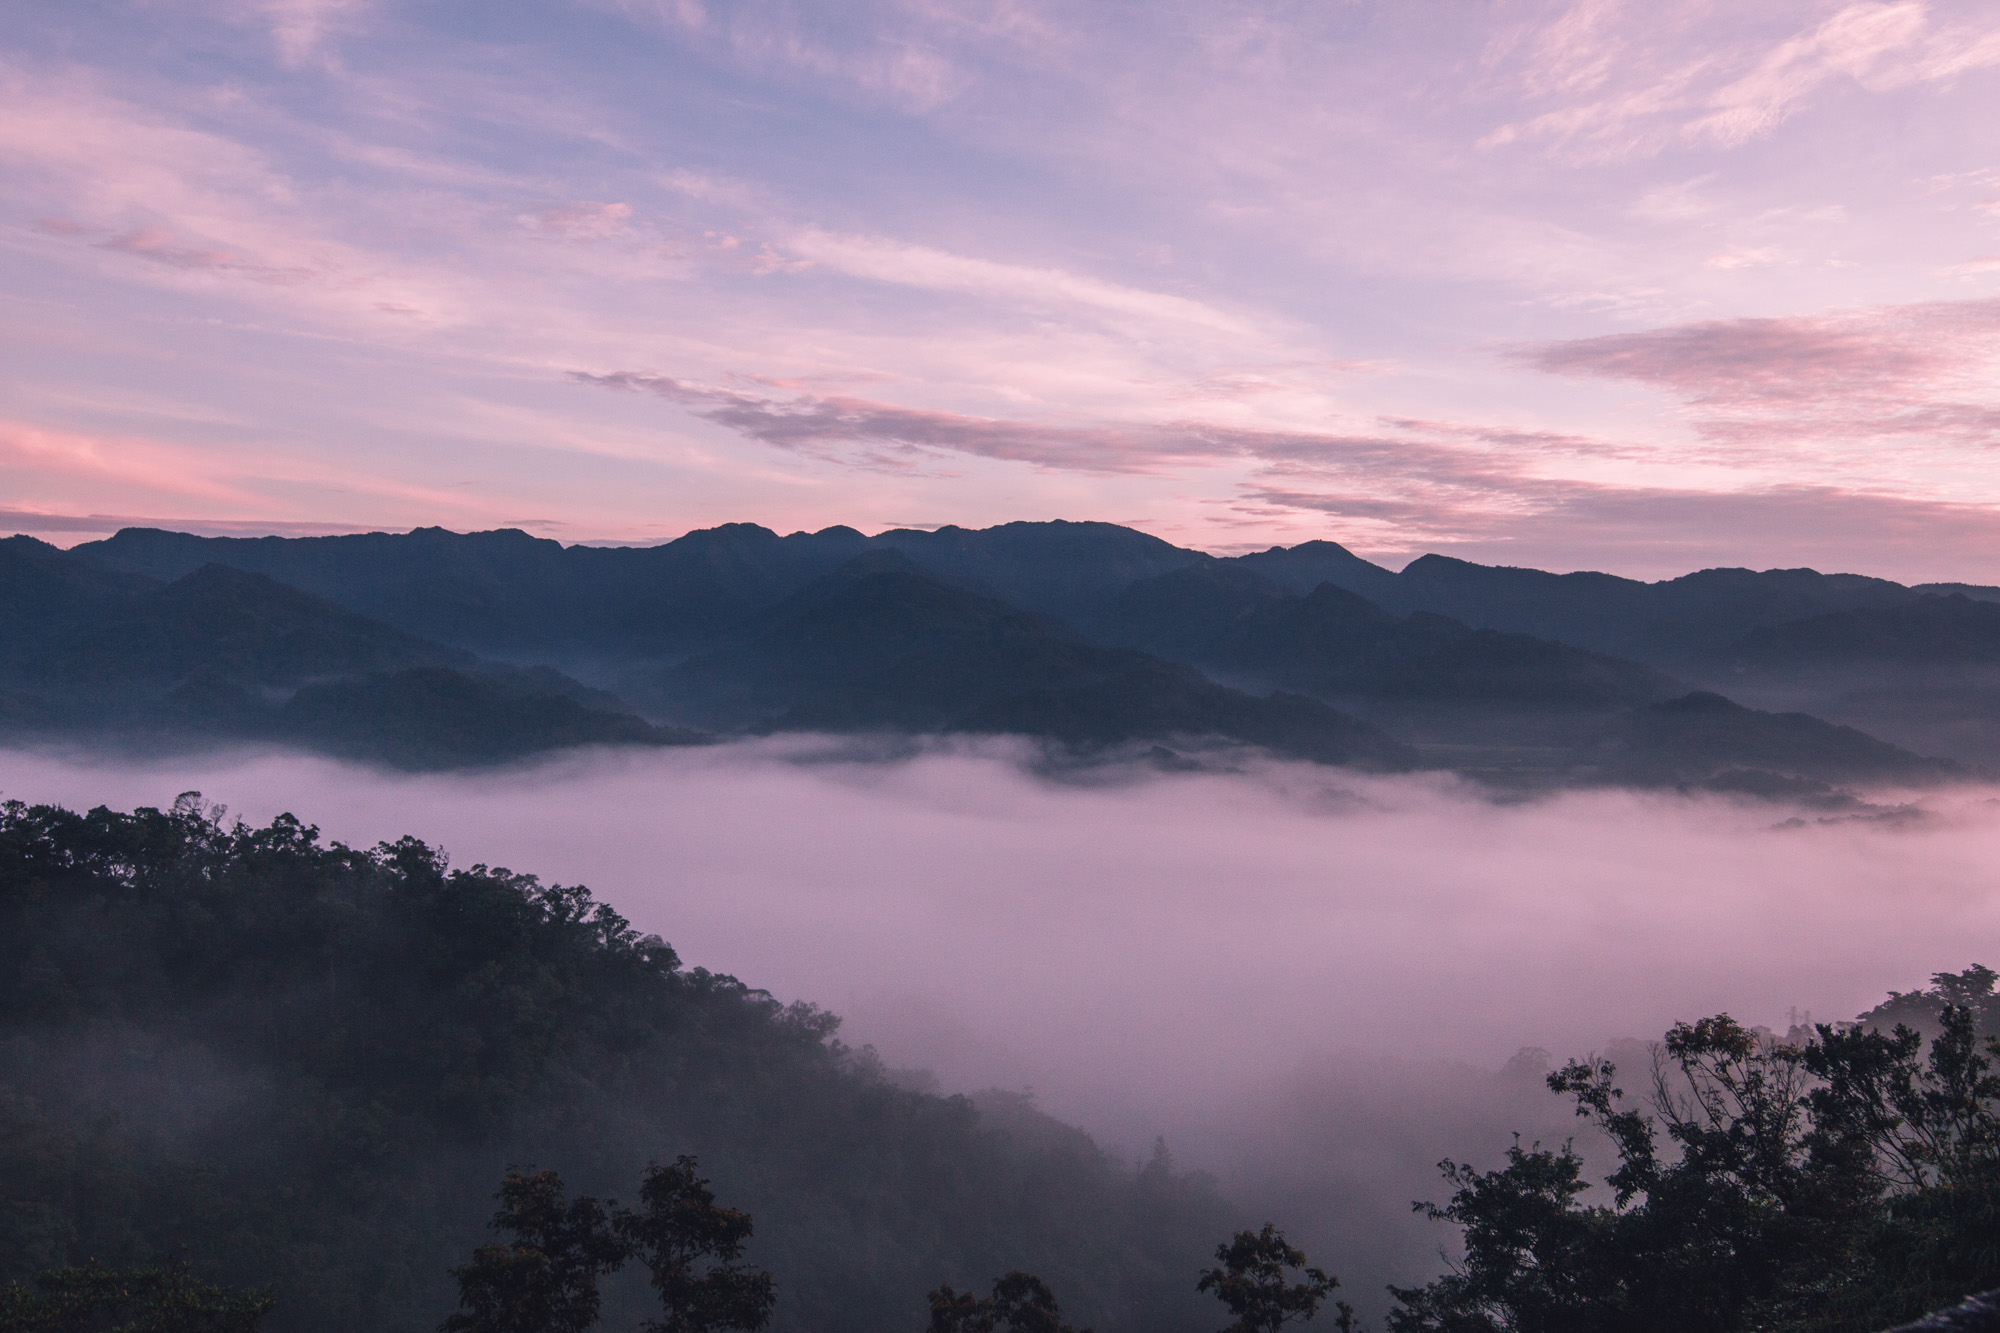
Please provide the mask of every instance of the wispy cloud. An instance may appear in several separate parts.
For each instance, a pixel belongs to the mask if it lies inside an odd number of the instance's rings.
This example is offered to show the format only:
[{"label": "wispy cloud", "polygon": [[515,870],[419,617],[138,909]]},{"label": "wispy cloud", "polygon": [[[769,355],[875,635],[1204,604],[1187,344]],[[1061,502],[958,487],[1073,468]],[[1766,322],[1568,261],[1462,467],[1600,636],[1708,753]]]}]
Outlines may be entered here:
[{"label": "wispy cloud", "polygon": [[183,516],[48,512],[17,507],[0,507],[0,524],[15,532],[39,535],[74,534],[106,534],[130,527],[154,528],[210,536],[314,536],[346,534],[371,530],[365,524],[261,519],[231,521]]},{"label": "wispy cloud", "polygon": [[789,392],[771,384],[748,388],[697,384],[665,376],[621,371],[601,374],[572,372],[574,380],[602,388],[650,393],[692,411],[696,415],[773,447],[839,457],[845,447],[863,447],[851,460],[870,466],[911,467],[922,457],[957,454],[1028,463],[1038,467],[1100,474],[1155,473],[1177,462],[1210,462],[1240,453],[1234,446],[1205,440],[1197,432],[1145,425],[1045,425],[903,406],[849,396]]},{"label": "wispy cloud", "polygon": [[1716,439],[1804,443],[1815,440],[1900,438],[1979,447],[2000,442],[2000,396],[1994,393],[1993,370],[2000,365],[2000,298],[1873,308],[1832,315],[1707,321],[1647,331],[1543,344],[1519,352],[1520,359],[1540,370],[1570,376],[1631,380],[1665,389],[1693,408],[1697,429]]},{"label": "wispy cloud", "polygon": [[787,248],[802,257],[848,275],[941,292],[958,292],[1043,309],[1078,309],[1120,319],[1195,326],[1213,332],[1249,336],[1254,332],[1247,322],[1204,303],[1179,296],[1141,289],[1050,268],[1010,264],[877,237],[846,236],[808,229],[792,238]]},{"label": "wispy cloud", "polygon": [[[1937,22],[1928,0],[1860,0],[1827,13],[1824,4],[1793,3],[1723,14],[1702,6],[1640,7],[1608,0],[1577,0],[1525,39],[1518,32],[1492,54],[1492,62],[1509,68],[1528,97],[1561,104],[1530,117],[1506,123],[1485,137],[1488,146],[1535,141],[1584,158],[1615,158],[1660,152],[1678,142],[1736,147],[1770,131],[1835,84],[1880,93],[1917,83],[1945,83],[1968,71],[2000,64],[2000,19],[1974,8],[1962,22]],[[1799,26],[1773,41],[1767,26],[1788,20]]]}]

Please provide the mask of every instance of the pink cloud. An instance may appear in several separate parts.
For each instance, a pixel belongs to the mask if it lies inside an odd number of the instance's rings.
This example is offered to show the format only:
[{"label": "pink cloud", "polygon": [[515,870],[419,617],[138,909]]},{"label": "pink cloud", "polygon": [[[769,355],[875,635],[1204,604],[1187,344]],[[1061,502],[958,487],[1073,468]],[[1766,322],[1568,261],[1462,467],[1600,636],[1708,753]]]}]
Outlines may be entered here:
[{"label": "pink cloud", "polygon": [[1104,474],[1157,472],[1177,461],[1217,461],[1240,453],[1240,447],[1228,442],[1211,442],[1189,430],[1149,425],[1048,425],[907,407],[849,396],[796,393],[782,397],[763,391],[700,385],[664,376],[621,371],[605,374],[571,373],[576,381],[608,389],[647,392],[689,409],[696,415],[777,448],[824,454],[852,444],[874,447],[862,460],[877,466],[910,467],[923,454],[956,453],[1031,464],[1040,467]]},{"label": "pink cloud", "polygon": [[627,229],[634,211],[630,205],[620,202],[600,202],[587,200],[545,208],[521,215],[520,221],[532,231],[547,236],[577,239],[601,239]]},{"label": "pink cloud", "polygon": [[1522,484],[1502,503],[1446,509],[1426,500],[1312,489],[1286,489],[1275,476],[1266,485],[1245,487],[1243,499],[1231,506],[1258,522],[1300,511],[1326,515],[1349,544],[1392,564],[1430,550],[1478,561],[1566,570],[1580,568],[1611,570],[1633,577],[1663,578],[1718,564],[1770,567],[1814,567],[1829,572],[1859,572],[1909,581],[1991,579],[2000,567],[2000,509],[1840,487],[1794,485],[1721,492],[1554,481]]},{"label": "pink cloud", "polygon": [[[1488,147],[1538,140],[1575,159],[1613,159],[1658,153],[1676,144],[1705,143],[1732,149],[1769,132],[1810,103],[1844,87],[1877,93],[1918,84],[1945,84],[1969,70],[2000,64],[2000,31],[1988,13],[1970,6],[1965,22],[1938,21],[1937,7],[1922,0],[1860,0],[1831,12],[1821,4],[1739,6],[1729,13],[1678,6],[1620,7],[1601,0],[1582,0],[1542,25],[1509,33],[1489,49],[1487,63],[1510,72],[1524,95],[1550,108],[1503,125],[1481,141]],[[1791,26],[1791,34],[1773,40],[1773,25]]]},{"label": "pink cloud", "polygon": [[0,523],[13,531],[39,535],[74,534],[85,536],[114,532],[125,527],[149,527],[209,536],[311,536],[347,534],[372,530],[363,524],[273,520],[233,520],[98,513],[85,514],[50,512],[18,507],[0,507]]},{"label": "pink cloud", "polygon": [[1696,428],[1708,439],[1736,444],[1837,439],[1897,439],[1980,446],[2000,443],[2000,403],[1993,399],[1991,369],[2000,356],[2000,298],[1877,308],[1825,316],[1720,320],[1534,346],[1518,352],[1519,358],[1536,369],[1569,376],[1635,381],[1668,390],[1697,410]]},{"label": "pink cloud", "polygon": [[[1039,424],[904,407],[854,397],[774,392],[774,384],[721,388],[622,371],[574,378],[599,387],[653,393],[750,438],[863,466],[912,466],[924,455],[959,453],[1083,473],[1172,476],[1214,467],[1234,472],[1227,497],[1202,501],[1204,527],[1274,529],[1308,521],[1314,531],[1388,557],[1440,550],[1482,559],[1576,567],[1580,563],[1663,577],[1712,563],[1811,564],[1927,578],[1961,577],[2000,565],[2000,509],[1857,485],[1764,484],[1706,489],[1559,475],[1566,464],[1643,461],[1651,451],[1568,432],[1407,417],[1380,417],[1369,430],[1348,432],[1253,429],[1195,421],[1116,425]],[[1856,353],[1849,340],[1831,334],[1766,329],[1721,325],[1720,350],[1697,333],[1682,342],[1620,344],[1608,362],[1624,375],[1646,372],[1696,387],[1750,349],[1813,366],[1830,382]],[[1941,410],[1908,419],[1910,429],[2000,430],[2000,419],[1944,421]]]},{"label": "pink cloud", "polygon": [[13,485],[13,506],[0,511],[40,532],[105,530],[68,525],[105,518],[109,508],[142,505],[158,510],[205,513],[209,516],[132,521],[195,530],[281,531],[303,524],[302,529],[352,531],[352,525],[290,518],[294,503],[272,503],[273,491],[296,495],[339,491],[369,509],[417,516],[419,521],[490,522],[491,509],[459,490],[414,484],[360,471],[341,461],[321,461],[267,448],[219,450],[207,445],[124,435],[94,434],[0,418],[0,471]]}]

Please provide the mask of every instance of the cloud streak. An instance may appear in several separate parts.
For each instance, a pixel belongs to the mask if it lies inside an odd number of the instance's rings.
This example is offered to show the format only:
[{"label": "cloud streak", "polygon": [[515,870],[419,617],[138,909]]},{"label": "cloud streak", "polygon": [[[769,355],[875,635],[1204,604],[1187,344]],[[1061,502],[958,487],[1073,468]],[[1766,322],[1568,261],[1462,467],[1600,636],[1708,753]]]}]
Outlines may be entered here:
[{"label": "cloud streak", "polygon": [[[1538,142],[1578,158],[1606,160],[1661,153],[1679,144],[1706,143],[1730,150],[1766,135],[1835,85],[1878,94],[1914,85],[1947,83],[1966,73],[2000,64],[2000,23],[1976,7],[1960,6],[1964,20],[1938,23],[1927,0],[1863,0],[1838,7],[1795,3],[1723,14],[1691,6],[1656,8],[1644,14],[1612,0],[1578,0],[1542,26],[1513,31],[1488,54],[1532,97],[1563,104],[1529,118],[1504,124],[1481,140],[1485,147]],[[1773,41],[1773,24],[1798,25]]]},{"label": "cloud streak", "polygon": [[[1344,540],[1390,557],[1439,550],[1518,563],[1573,564],[1565,552],[1596,551],[1596,562],[1666,577],[1709,562],[1719,548],[1745,563],[1897,569],[1902,548],[1926,547],[1977,563],[2000,560],[2000,512],[1988,504],[1919,497],[1864,486],[1782,483],[1720,489],[1602,480],[1563,474],[1577,465],[1622,467],[1650,457],[1646,448],[1570,434],[1415,418],[1381,418],[1373,431],[1324,432],[1253,429],[1190,421],[1109,425],[1042,424],[909,408],[867,399],[811,394],[772,384],[709,386],[638,372],[573,373],[575,381],[598,388],[651,394],[768,446],[871,469],[916,469],[956,455],[1027,463],[1043,470],[1104,475],[1183,475],[1218,470],[1237,478],[1233,498],[1212,501],[1218,521],[1251,524],[1285,515],[1332,521]],[[1663,352],[1647,342],[1565,350],[1561,366],[1609,364],[1630,375],[1640,364],[1702,385],[1704,367],[1744,373],[1740,346],[1716,350],[1696,331],[1691,355],[1670,339]],[[1852,348],[1838,337],[1782,336],[1755,329],[1742,342],[1816,365],[1831,380]],[[1943,578],[1936,558],[1929,565],[1900,565],[1907,577]],[[1771,368],[1772,381],[1792,392],[1781,368]]]},{"label": "cloud streak", "polygon": [[1720,320],[1541,345],[1518,352],[1519,358],[1540,371],[1569,376],[1633,381],[1666,390],[1689,405],[1697,430],[1713,440],[1739,446],[1809,446],[1833,440],[1886,441],[1987,449],[2000,441],[2000,400],[1993,395],[1994,373],[2000,366],[2000,298],[1884,307],[1821,316]]}]

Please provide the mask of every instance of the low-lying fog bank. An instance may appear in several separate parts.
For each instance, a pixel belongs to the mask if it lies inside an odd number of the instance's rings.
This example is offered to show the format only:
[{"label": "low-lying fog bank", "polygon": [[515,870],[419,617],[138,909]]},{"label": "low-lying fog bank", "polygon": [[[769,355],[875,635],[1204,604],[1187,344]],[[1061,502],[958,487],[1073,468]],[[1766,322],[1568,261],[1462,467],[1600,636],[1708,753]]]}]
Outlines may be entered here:
[{"label": "low-lying fog bank", "polygon": [[288,809],[355,845],[413,833],[472,860],[585,884],[687,960],[843,1013],[850,1042],[873,1042],[891,1065],[933,1070],[943,1088],[1033,1087],[1040,1104],[1134,1155],[1164,1132],[1183,1164],[1212,1168],[1363,1282],[1428,1276],[1444,1233],[1408,1216],[1411,1194],[1435,1193],[1431,1164],[1446,1153],[1493,1165],[1512,1127],[1549,1139],[1576,1125],[1526,1067],[1496,1073],[1524,1045],[1565,1057],[1718,1010],[1782,1028],[1794,1010],[1845,1018],[1944,969],[2000,959],[2000,798],[1966,787],[1921,797],[1913,815],[1835,820],[1763,804],[1602,791],[1505,806],[1439,779],[1377,779],[1276,762],[1233,774],[1104,769],[1060,781],[1037,777],[1007,745],[938,747],[882,761],[842,743],[795,739],[707,749],[588,755],[496,774],[408,777],[289,755],[244,753],[132,763],[17,751],[0,753],[0,796],[73,805],[162,805],[191,787],[254,822]]}]

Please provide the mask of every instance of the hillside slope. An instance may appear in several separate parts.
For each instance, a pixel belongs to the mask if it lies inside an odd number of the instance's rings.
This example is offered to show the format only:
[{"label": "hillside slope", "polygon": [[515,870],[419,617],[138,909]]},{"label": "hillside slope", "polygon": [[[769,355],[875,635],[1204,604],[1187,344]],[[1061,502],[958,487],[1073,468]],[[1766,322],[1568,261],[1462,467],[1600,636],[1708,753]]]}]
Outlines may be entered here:
[{"label": "hillside slope", "polygon": [[[214,1281],[275,1287],[272,1333],[428,1333],[455,1302],[447,1269],[485,1241],[491,1193],[509,1163],[556,1168],[574,1190],[627,1196],[644,1163],[694,1152],[724,1199],[755,1217],[750,1259],[778,1277],[777,1333],[864,1333],[923,1326],[925,1293],[943,1280],[967,1287],[1019,1266],[1044,1275],[1070,1311],[1106,1333],[1193,1333],[1211,1326],[1192,1275],[1235,1219],[1201,1181],[1111,1161],[1083,1135],[1001,1095],[992,1108],[902,1089],[871,1058],[831,1039],[837,1019],[682,964],[668,944],[639,934],[585,892],[494,869],[448,870],[441,852],[409,839],[368,852],[328,843],[287,815],[265,828],[225,827],[189,795],[168,812],[0,807],[0,1059],[0,1282],[87,1257],[119,1265],[183,1254]],[[634,1327],[650,1293],[632,1283],[610,1290],[607,1327]]]}]

